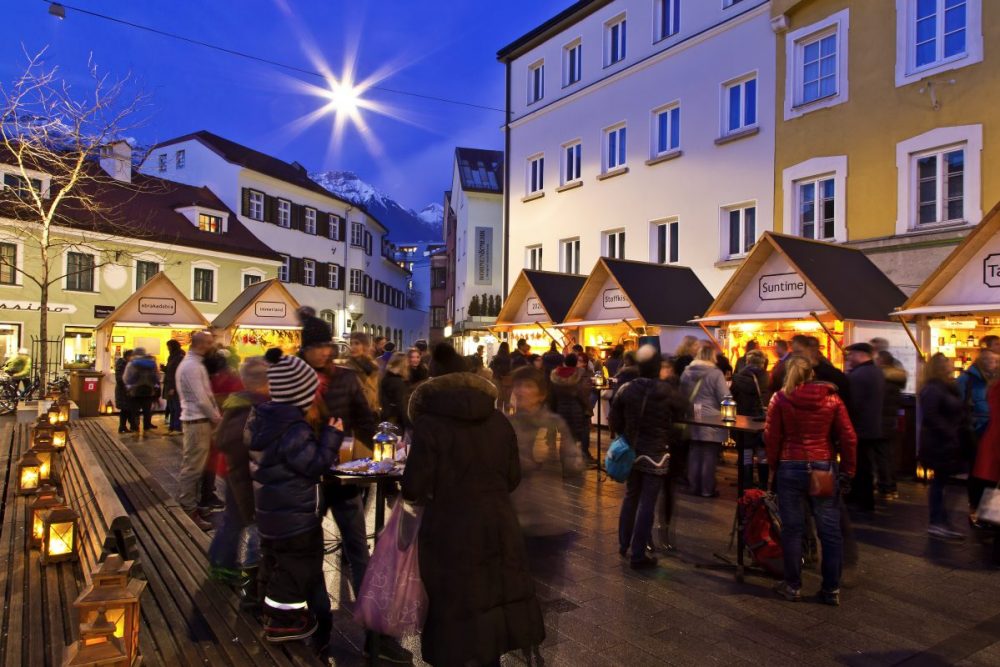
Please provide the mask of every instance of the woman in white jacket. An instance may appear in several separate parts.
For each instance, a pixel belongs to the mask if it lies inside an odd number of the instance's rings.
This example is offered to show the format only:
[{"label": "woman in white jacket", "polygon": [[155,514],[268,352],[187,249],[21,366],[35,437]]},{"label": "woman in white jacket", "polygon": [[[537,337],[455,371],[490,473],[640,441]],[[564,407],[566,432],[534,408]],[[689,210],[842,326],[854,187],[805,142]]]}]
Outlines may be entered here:
[{"label": "woman in white jacket", "polygon": [[[716,350],[712,343],[704,340],[700,345],[695,359],[684,371],[681,377],[681,394],[691,401],[696,415],[703,419],[720,417],[720,402],[730,393],[723,373],[716,365]],[[689,429],[690,445],[687,474],[690,493],[704,497],[718,497],[715,478],[716,467],[722,444],[726,438],[725,429],[692,425]]]}]

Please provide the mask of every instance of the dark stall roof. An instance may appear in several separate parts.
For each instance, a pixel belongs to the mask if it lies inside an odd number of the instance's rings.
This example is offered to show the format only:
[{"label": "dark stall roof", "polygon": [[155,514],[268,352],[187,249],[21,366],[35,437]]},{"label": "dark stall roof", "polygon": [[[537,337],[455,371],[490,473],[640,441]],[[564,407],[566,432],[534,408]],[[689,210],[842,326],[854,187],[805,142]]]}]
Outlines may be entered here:
[{"label": "dark stall roof", "polygon": [[694,313],[704,313],[714,299],[691,268],[686,267],[634,261],[605,258],[601,260],[645,322],[650,325],[673,326],[687,326]]},{"label": "dark stall roof", "polygon": [[557,323],[562,321],[568,312],[570,307],[586,280],[585,276],[533,270],[523,270],[525,275],[552,321]]},{"label": "dark stall roof", "polygon": [[501,151],[458,147],[455,151],[455,157],[458,167],[462,189],[468,192],[477,192],[495,194],[503,194],[503,152]]}]

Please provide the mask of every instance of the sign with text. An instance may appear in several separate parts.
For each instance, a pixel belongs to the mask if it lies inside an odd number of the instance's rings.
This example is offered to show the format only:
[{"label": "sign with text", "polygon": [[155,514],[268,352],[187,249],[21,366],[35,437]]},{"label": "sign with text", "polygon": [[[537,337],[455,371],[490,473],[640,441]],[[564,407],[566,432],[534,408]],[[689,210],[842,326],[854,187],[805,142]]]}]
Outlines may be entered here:
[{"label": "sign with text", "polygon": [[526,311],[528,315],[545,315],[545,311],[540,301],[537,297],[528,297],[526,301]]},{"label": "sign with text", "polygon": [[983,263],[984,284],[992,288],[1000,287],[1000,254],[989,254],[984,258]]},{"label": "sign with text", "polygon": [[764,275],[759,277],[759,298],[764,301],[779,300],[801,299],[806,296],[807,286],[804,280],[796,273],[784,273],[782,274]]},{"label": "sign with text", "polygon": [[257,317],[278,318],[283,318],[286,316],[287,308],[285,303],[279,302],[266,302],[263,301],[255,303],[254,312]]},{"label": "sign with text", "polygon": [[174,315],[176,312],[176,300],[172,298],[154,297],[141,297],[138,302],[138,313],[146,315]]},{"label": "sign with text", "polygon": [[609,310],[626,309],[632,306],[620,288],[604,289],[602,300],[604,309]]},{"label": "sign with text", "polygon": [[94,305],[94,319],[104,319],[113,313],[116,308],[114,306],[104,305]]},{"label": "sign with text", "polygon": [[491,285],[493,280],[492,271],[493,229],[488,227],[475,227],[475,256],[476,268],[475,283],[478,285]]},{"label": "sign with text", "polygon": [[[36,312],[41,310],[41,304],[37,302],[10,300],[2,300],[0,303],[0,310],[15,311],[34,311]],[[76,307],[70,304],[63,304],[48,302],[46,310],[51,313],[76,313]]]}]

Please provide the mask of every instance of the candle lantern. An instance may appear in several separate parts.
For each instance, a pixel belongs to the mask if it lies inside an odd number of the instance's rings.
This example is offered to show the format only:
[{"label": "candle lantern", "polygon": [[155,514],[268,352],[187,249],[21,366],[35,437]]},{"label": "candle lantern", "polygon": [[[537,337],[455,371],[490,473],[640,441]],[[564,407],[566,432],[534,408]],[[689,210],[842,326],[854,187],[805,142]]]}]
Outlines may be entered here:
[{"label": "candle lantern", "polygon": [[75,560],[77,556],[76,548],[78,524],[78,514],[69,507],[61,506],[42,512],[42,541],[40,559],[40,565],[70,560]]},{"label": "candle lantern", "polygon": [[43,441],[52,441],[54,427],[49,421],[47,413],[40,417],[32,429],[32,445],[34,446]]},{"label": "candle lantern", "polygon": [[393,461],[395,457],[395,448],[399,440],[395,425],[390,422],[383,422],[378,426],[378,430],[373,439],[373,460],[377,462],[385,460]]},{"label": "candle lantern", "polygon": [[607,384],[607,380],[604,375],[602,371],[596,371],[593,376],[592,382],[595,389],[600,390],[606,388]]},{"label": "candle lantern", "polygon": [[39,488],[38,493],[30,508],[30,514],[32,530],[31,537],[31,546],[34,548],[42,548],[43,532],[42,514],[46,511],[64,504],[63,500],[58,494],[58,489],[50,485],[44,485]]},{"label": "candle lantern", "polygon": [[104,409],[104,413],[110,415],[114,413],[114,407],[113,402],[109,400],[110,401],[107,401]]},{"label": "candle lantern", "polygon": [[54,425],[59,423],[59,408],[56,402],[54,400],[50,406],[46,414],[49,424]]},{"label": "candle lantern", "polygon": [[722,401],[720,405],[720,413],[722,421],[726,423],[735,423],[736,419],[736,404],[732,397],[732,396],[727,395]]},{"label": "candle lantern", "polygon": [[48,482],[58,478],[58,473],[56,469],[59,461],[59,451],[54,445],[52,440],[45,439],[35,442],[30,451],[34,452],[40,461],[39,476],[41,482]]},{"label": "candle lantern", "polygon": [[65,424],[60,424],[52,427],[52,446],[58,451],[65,449],[68,441],[68,426]]},{"label": "candle lantern", "polygon": [[63,667],[86,667],[100,665],[110,667],[127,667],[131,664],[123,642],[114,635],[115,625],[107,619],[103,610],[99,610],[94,622],[80,626],[80,639],[69,647]]},{"label": "candle lantern", "polygon": [[58,423],[63,424],[68,423],[70,417],[71,402],[66,395],[61,395],[57,402],[57,405],[59,410]]},{"label": "candle lantern", "polygon": [[138,641],[140,620],[140,597],[148,583],[129,577],[134,561],[125,561],[119,554],[111,554],[92,572],[91,583],[79,596],[74,603],[79,615],[80,625],[93,624],[103,612],[108,621],[114,626],[113,636],[122,641],[129,663],[133,663],[138,655],[139,647]]},{"label": "candle lantern", "polygon": [[41,471],[40,470],[42,463],[37,454],[30,450],[21,457],[18,466],[18,493],[22,495],[33,495],[37,493],[40,485]]}]

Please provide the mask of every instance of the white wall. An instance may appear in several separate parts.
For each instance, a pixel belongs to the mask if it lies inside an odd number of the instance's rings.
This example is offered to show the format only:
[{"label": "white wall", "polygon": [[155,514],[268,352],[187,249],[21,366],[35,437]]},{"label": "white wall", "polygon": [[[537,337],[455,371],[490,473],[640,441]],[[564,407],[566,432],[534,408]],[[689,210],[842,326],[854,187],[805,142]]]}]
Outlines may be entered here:
[{"label": "white wall", "polygon": [[[502,295],[503,251],[502,221],[503,215],[503,200],[501,195],[470,192],[462,190],[456,164],[453,175],[451,204],[456,216],[455,320],[460,322],[468,317],[468,306],[473,296],[492,295]],[[475,233],[476,228],[488,228],[492,230],[492,249],[491,258],[492,274],[490,284],[477,284],[477,241]]]}]

